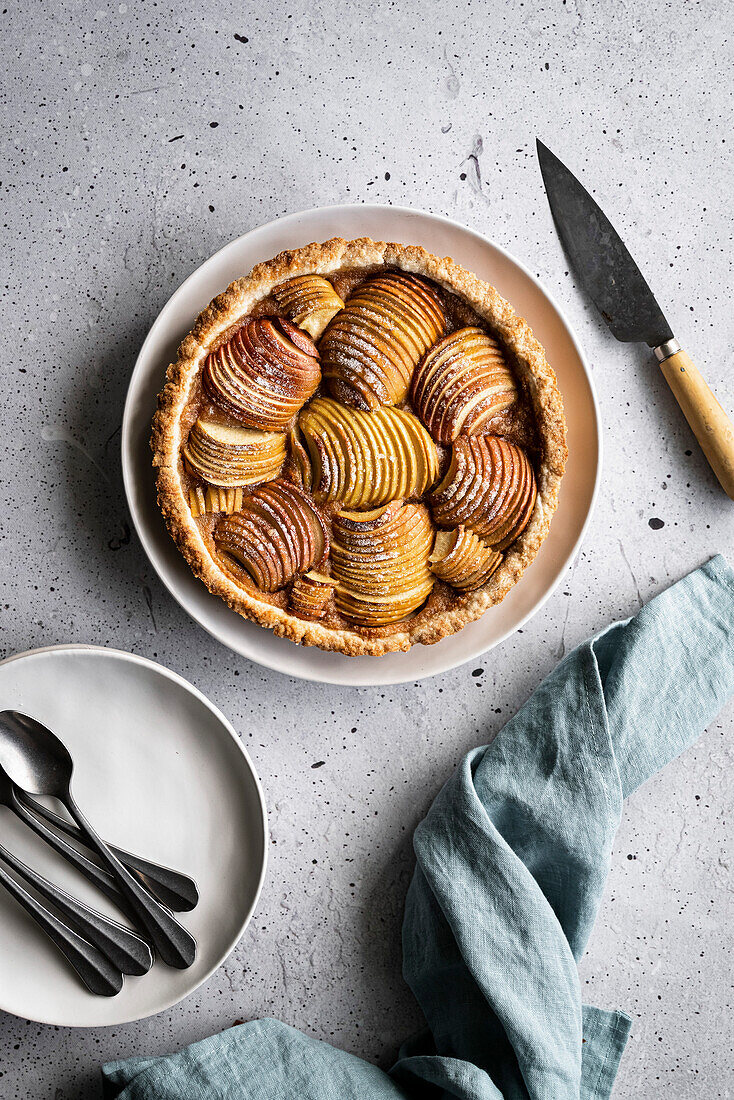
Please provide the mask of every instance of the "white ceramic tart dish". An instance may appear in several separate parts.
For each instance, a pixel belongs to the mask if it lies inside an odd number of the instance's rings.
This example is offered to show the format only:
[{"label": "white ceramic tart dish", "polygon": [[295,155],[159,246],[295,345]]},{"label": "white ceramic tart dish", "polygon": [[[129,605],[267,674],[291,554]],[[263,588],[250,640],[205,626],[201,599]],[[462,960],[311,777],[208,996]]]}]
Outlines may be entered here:
[{"label": "white ceramic tart dish", "polygon": [[238,613],[293,641],[353,656],[374,656],[435,642],[456,632],[503,599],[535,557],[550,527],[567,458],[565,420],[555,376],[530,328],[493,287],[447,258],[439,258],[417,246],[337,238],[281,253],[234,282],[200,314],[170,369],[153,424],[152,443],[160,506],[173,537],[196,576]]}]

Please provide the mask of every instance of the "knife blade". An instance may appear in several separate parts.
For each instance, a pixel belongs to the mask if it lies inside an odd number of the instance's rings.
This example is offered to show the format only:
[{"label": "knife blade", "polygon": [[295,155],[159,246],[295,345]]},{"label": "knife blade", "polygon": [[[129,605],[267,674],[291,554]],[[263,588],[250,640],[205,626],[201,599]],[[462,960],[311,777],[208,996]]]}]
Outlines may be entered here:
[{"label": "knife blade", "polygon": [[597,203],[565,165],[539,140],[537,146],[541,172],[555,224],[565,251],[589,294],[616,338],[624,342],[644,342],[653,348],[673,338],[672,330],[640,270],[621,239]]},{"label": "knife blade", "polygon": [[621,341],[645,343],[653,349],[662,371],[722,487],[734,500],[734,427],[695,365],[673,336],[673,332],[644,277],[619,235],[597,203],[572,173],[541,141],[536,140],[537,151],[542,176],[555,225],[565,252],[580,281],[616,338]]}]

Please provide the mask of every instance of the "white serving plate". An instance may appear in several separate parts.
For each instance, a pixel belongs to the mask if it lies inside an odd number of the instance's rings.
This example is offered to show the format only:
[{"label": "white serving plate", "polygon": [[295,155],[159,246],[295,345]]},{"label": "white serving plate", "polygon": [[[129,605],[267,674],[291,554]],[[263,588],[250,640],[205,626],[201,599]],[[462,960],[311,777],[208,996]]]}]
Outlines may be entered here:
[{"label": "white serving plate", "polygon": [[[592,379],[575,335],[550,294],[528,270],[499,246],[451,219],[407,208],[373,205],[352,205],[313,209],[283,217],[250,232],[227,245],[199,267],[172,296],[153,325],[140,352],[129,386],[122,429],[122,460],[126,493],[135,527],[151,563],[172,595],[201,626],[230,649],[268,668],[308,680],[347,685],[382,685],[412,681],[449,670],[496,646],[525,623],[550,596],[579,547],[591,515],[601,473],[601,425]],[[568,429],[569,460],[562,487],[559,507],[537,559],[501,604],[487,611],[481,619],[434,646],[415,646],[407,653],[354,658],[293,644],[238,616],[194,577],[168,534],[156,504],[149,445],[150,424],[168,364],[175,360],[177,348],[199,312],[233,280],[280,251],[339,235],[420,244],[439,256],[448,255],[495,287],[531,325],[557,375],[564,402]]]},{"label": "white serving plate", "polygon": [[[249,757],[229,722],[205,697],[181,677],[142,657],[99,647],[57,646],[18,655],[0,663],[0,709],[19,709],[39,719],[61,737],[76,761],[72,785],[77,802],[102,836],[118,846],[192,875],[201,890],[196,909],[177,917],[197,938],[198,958],[188,970],[174,970],[157,961],[147,976],[125,978],[123,990],[112,999],[92,995],[28,914],[0,887],[0,1009],[41,1023],[71,1026],[119,1025],[168,1009],[192,992],[226,959],[244,932],[259,897],[266,866],[267,836],[266,813],[260,784]],[[6,809],[2,808],[2,843],[45,876],[94,907],[120,919],[116,910],[101,894]]]}]

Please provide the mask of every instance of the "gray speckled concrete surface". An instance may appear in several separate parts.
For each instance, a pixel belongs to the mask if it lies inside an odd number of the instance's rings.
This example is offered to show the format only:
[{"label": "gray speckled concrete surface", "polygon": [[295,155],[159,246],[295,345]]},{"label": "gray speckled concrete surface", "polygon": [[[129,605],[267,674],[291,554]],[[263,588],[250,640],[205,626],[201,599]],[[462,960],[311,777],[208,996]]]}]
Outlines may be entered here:
[{"label": "gray speckled concrete surface", "polygon": [[[26,5],[10,0],[0,16],[6,69],[2,77],[4,429],[0,443],[5,509],[3,519],[1,654],[52,643],[86,641],[138,651],[186,675],[227,713],[241,732],[265,785],[273,842],[268,880],[253,924],[227,964],[185,1004],[137,1025],[72,1033],[0,1016],[0,1098],[97,1098],[97,1066],[103,1059],[173,1049],[240,1019],[272,1014],[386,1066],[419,1018],[400,976],[399,924],[411,866],[411,830],[462,753],[498,730],[565,650],[719,551],[734,550],[734,516],[646,352],[614,343],[566,269],[538,176],[533,141],[538,134],[589,182],[641,261],[679,335],[731,411],[734,404],[734,325],[731,307],[731,139],[734,14],[714,0],[608,4],[604,0],[426,3],[264,2],[259,5],[74,2]],[[235,236],[286,211],[344,200],[412,204],[452,216],[498,240],[544,279],[575,324],[593,365],[605,424],[605,467],[601,498],[582,551],[542,613],[484,660],[421,684],[383,690],[348,690],[289,681],[231,655],[191,622],[162,588],[131,531],[118,467],[119,427],[127,382],[145,332],[174,288],[208,255]],[[582,972],[587,1000],[628,1009],[635,1021],[615,1094],[617,1098],[732,1096],[731,966],[726,944],[734,914],[730,873],[733,709],[730,705],[695,747],[628,801],[606,897]]]}]

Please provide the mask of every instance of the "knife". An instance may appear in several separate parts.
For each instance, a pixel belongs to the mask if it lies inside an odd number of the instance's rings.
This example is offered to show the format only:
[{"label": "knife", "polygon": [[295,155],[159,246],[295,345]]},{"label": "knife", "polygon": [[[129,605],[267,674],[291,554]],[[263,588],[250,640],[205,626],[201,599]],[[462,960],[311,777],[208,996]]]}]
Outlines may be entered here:
[{"label": "knife", "polygon": [[652,348],[663,374],[717,478],[730,498],[734,499],[734,427],[701,374],[675,338],[653,294],[625,245],[596,202],[569,170],[539,139],[536,143],[541,171],[554,222],[565,251],[581,282],[616,338],[623,342],[643,342]]}]

